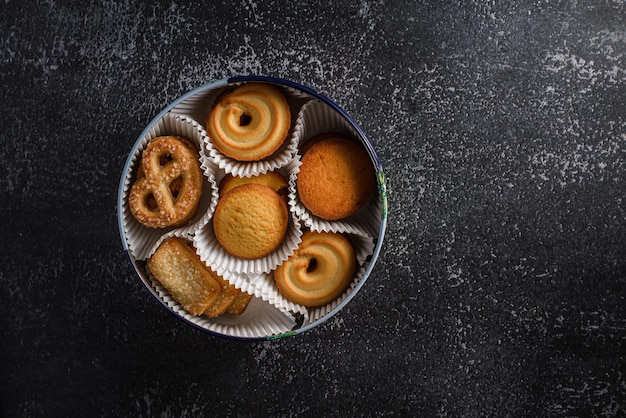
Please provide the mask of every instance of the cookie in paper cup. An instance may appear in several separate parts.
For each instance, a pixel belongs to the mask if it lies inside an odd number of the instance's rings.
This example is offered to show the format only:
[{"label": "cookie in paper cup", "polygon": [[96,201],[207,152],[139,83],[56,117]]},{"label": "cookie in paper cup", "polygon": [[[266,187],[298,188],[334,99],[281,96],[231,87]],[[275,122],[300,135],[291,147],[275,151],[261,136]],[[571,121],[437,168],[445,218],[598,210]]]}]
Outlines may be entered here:
[{"label": "cookie in paper cup", "polygon": [[[227,251],[220,243],[217,238],[213,222],[210,222],[197,231],[194,242],[202,259],[214,270],[220,274],[226,276],[227,272],[248,274],[261,273],[268,273],[283,261],[287,259],[298,245],[302,234],[300,230],[300,221],[295,216],[289,202],[285,202],[287,206],[288,225],[281,244],[272,252],[266,256],[254,259],[246,259],[235,256]],[[290,176],[293,170],[293,165],[298,163],[294,158],[284,168],[274,171],[287,181],[292,181]],[[222,170],[216,174],[216,182],[218,189],[226,175]],[[279,195],[283,200],[287,198]]]},{"label": "cookie in paper cup", "polygon": [[290,165],[292,169],[290,173],[289,194],[289,201],[293,211],[301,221],[303,226],[319,231],[332,232],[343,232],[365,236],[376,236],[379,232],[379,220],[382,213],[382,204],[378,199],[370,198],[363,208],[362,208],[353,215],[339,220],[329,220],[323,219],[313,214],[302,202],[299,195],[296,182],[299,172],[301,164],[301,156],[297,155],[295,158],[295,162]]},{"label": "cookie in paper cup", "polygon": [[297,247],[302,234],[299,220],[293,216],[292,212],[289,212],[289,223],[283,241],[279,247],[267,256],[256,259],[246,259],[237,257],[231,254],[224,249],[217,239],[212,221],[199,230],[198,230],[194,237],[194,244],[198,249],[199,256],[215,271],[224,277],[229,272],[249,274],[260,273],[269,273],[278,265],[289,257]]},{"label": "cookie in paper cup", "polygon": [[344,223],[343,229],[354,233],[371,234],[368,227],[368,219],[375,218],[377,209],[372,207],[377,181],[371,159],[368,155],[366,147],[359,143],[358,133],[339,112],[320,100],[314,100],[306,104],[302,110],[302,134],[297,157],[302,161],[298,166],[298,175],[297,184],[290,189],[290,198],[294,198],[294,207],[305,226],[328,231],[336,231],[334,222]]},{"label": "cookie in paper cup", "polygon": [[331,311],[349,297],[352,292],[356,289],[365,271],[364,267],[371,256],[375,245],[372,238],[342,233],[332,233],[311,230],[304,231],[301,246],[290,259],[274,271],[274,281],[276,285],[276,290],[288,300],[299,306],[298,311],[306,310],[305,317],[307,321],[316,321]]},{"label": "cookie in paper cup", "polygon": [[[180,228],[172,229],[164,233],[153,242],[151,246],[146,245],[147,252],[144,253],[150,255],[155,252],[162,242],[171,237],[178,237],[188,240],[192,240],[193,235],[201,228],[209,222],[213,214],[218,201],[219,192],[218,189],[218,183],[216,179],[216,175],[219,171],[214,165],[212,161],[203,154],[200,155],[200,167],[204,175],[211,185],[210,192],[210,201],[207,207],[206,203],[200,208],[207,208],[197,222],[188,226]],[[204,191],[207,195],[204,199],[208,199],[207,187],[203,187]]]},{"label": "cookie in paper cup", "polygon": [[[297,151],[297,145],[300,141],[300,132],[301,126],[299,116],[301,107],[309,100],[308,96],[303,94],[297,90],[283,86],[265,83],[245,83],[223,90],[220,94],[209,97],[213,100],[208,109],[204,125],[206,129],[205,145],[209,155],[222,170],[235,176],[247,177],[279,169],[288,163],[293,157]],[[212,115],[216,106],[222,104],[222,98],[229,98],[231,94],[236,93],[240,90],[257,85],[268,87],[280,94],[286,102],[288,129],[286,134],[280,135],[281,145],[270,155],[257,158],[245,157],[246,153],[254,154],[254,148],[247,146],[250,151],[241,150],[242,157],[238,159],[231,154],[227,155],[225,150],[221,151],[218,142],[218,138],[212,138],[212,129],[221,132],[228,129],[220,127],[220,129],[212,128],[213,125],[218,123]],[[278,120],[278,115],[264,114],[265,106],[259,105],[254,101],[247,102],[242,101],[230,104],[225,110],[218,113],[230,122],[235,118],[231,115],[236,111],[245,113],[241,116],[237,113],[238,120],[246,121],[241,123],[241,127],[233,123],[228,125],[220,120],[226,126],[235,125],[231,130],[233,135],[246,133],[242,128],[258,127],[260,136],[269,135],[270,130],[263,122],[267,120],[272,123],[272,115]],[[257,125],[256,121],[260,121]]]},{"label": "cookie in paper cup", "polygon": [[202,159],[204,149],[203,134],[203,127],[193,120],[179,115],[164,114],[145,134],[141,139],[132,155],[129,166],[125,176],[122,190],[123,196],[122,217],[126,240],[131,253],[137,260],[145,260],[149,254],[157,247],[162,240],[168,236],[190,236],[199,228],[208,222],[215,207],[217,199],[217,187],[214,174],[207,168],[201,168],[204,174],[202,178],[202,192],[196,213],[186,224],[179,227],[171,227],[162,229],[146,227],[137,221],[131,213],[128,201],[128,196],[135,180],[142,153],[151,141],[157,137],[170,135],[183,137],[192,142],[198,150],[198,165]]},{"label": "cookie in paper cup", "polygon": [[266,339],[270,336],[289,335],[294,332],[292,330],[298,326],[298,317],[289,312],[282,312],[267,302],[259,298],[253,298],[244,313],[236,317],[225,315],[220,316],[210,321],[204,318],[197,319],[197,324],[203,328],[218,334],[240,339]]}]

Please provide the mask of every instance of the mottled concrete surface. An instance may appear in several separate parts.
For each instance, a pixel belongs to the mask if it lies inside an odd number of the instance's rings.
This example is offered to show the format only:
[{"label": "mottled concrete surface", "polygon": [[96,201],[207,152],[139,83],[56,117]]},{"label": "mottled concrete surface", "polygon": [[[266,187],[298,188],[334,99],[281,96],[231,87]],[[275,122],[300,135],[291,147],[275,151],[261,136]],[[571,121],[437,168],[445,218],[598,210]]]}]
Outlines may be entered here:
[{"label": "mottled concrete surface", "polygon": [[[609,417],[626,415],[626,5],[621,1],[497,1],[209,2],[57,1],[4,1],[0,5],[1,140],[0,189],[2,200],[0,278],[0,416],[143,416],[147,417],[246,416],[528,416]],[[334,99],[360,123],[384,162],[389,194],[389,223],[384,249],[371,277],[347,308],[325,324],[302,335],[274,342],[248,343],[219,339],[190,328],[165,311],[143,288],[121,246],[116,219],[117,188],[127,154],[145,125],[173,99],[210,81],[243,74],[277,75],[313,87]]]}]

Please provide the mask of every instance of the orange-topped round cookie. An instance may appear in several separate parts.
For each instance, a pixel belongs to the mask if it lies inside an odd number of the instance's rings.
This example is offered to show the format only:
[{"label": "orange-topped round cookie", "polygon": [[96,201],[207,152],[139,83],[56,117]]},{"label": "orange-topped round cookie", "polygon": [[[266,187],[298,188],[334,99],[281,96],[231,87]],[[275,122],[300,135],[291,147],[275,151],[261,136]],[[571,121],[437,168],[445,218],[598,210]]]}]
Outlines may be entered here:
[{"label": "orange-topped round cookie", "polygon": [[297,184],[298,194],[302,203],[310,212],[319,217],[328,220],[338,220],[353,215],[365,205],[375,190],[376,181],[374,169],[367,153],[359,144],[338,134],[323,134],[324,138],[320,140],[314,137],[306,142],[314,141],[302,156],[300,169],[297,178]]}]

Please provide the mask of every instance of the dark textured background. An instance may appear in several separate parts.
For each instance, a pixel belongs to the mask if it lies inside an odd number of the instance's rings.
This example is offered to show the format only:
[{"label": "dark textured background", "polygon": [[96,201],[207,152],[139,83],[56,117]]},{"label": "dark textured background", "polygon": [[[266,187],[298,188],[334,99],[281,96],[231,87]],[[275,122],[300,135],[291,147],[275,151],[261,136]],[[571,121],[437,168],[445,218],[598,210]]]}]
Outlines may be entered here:
[{"label": "dark textured background", "polygon": [[[185,1],[7,1],[0,3],[0,127],[0,188],[2,207],[0,269],[0,415],[10,417],[61,416],[363,416],[624,416],[626,410],[626,5],[621,1],[362,1],[358,2],[228,1],[201,5]],[[146,124],[175,98],[212,80],[247,74],[277,76],[299,82],[327,94],[354,117],[369,136],[385,166],[389,195],[389,223],[384,248],[371,277],[346,309],[321,326],[300,336],[272,342],[247,343],[220,339],[188,327],[165,311],[143,288],[121,246],[116,217],[117,188],[127,154]]]}]

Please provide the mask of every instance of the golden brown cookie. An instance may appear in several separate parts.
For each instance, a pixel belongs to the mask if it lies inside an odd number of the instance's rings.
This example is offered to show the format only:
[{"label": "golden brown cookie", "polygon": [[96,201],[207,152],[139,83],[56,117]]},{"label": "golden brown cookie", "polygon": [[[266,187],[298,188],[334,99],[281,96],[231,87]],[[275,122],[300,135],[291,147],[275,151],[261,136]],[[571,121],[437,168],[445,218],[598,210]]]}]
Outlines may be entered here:
[{"label": "golden brown cookie", "polygon": [[149,259],[147,263],[147,268],[155,279],[161,284],[184,309],[193,315],[200,315],[215,302],[221,291],[221,285],[215,278],[212,272],[208,270],[195,251],[183,238],[171,237],[162,242],[156,251]]},{"label": "golden brown cookie", "polygon": [[269,187],[281,196],[287,201],[288,189],[288,183],[284,176],[277,172],[271,171],[250,177],[239,177],[228,174],[220,181],[219,191],[220,195],[224,195],[234,188],[244,184],[254,183],[265,185]]},{"label": "golden brown cookie", "polygon": [[213,272],[212,273],[215,279],[220,283],[221,289],[219,295],[213,304],[212,304],[204,311],[204,315],[210,318],[214,318],[224,313],[232,303],[240,292],[236,287],[220,276]]},{"label": "golden brown cookie", "polygon": [[288,210],[283,198],[270,188],[260,184],[245,184],[231,190],[220,199],[214,213],[213,224],[217,240],[227,252],[236,257],[247,259],[255,259],[267,256],[279,247],[282,242],[288,227]]},{"label": "golden brown cookie", "polygon": [[291,124],[291,114],[288,102],[285,97],[279,89],[269,84],[259,83],[246,83],[230,92],[218,97],[206,118],[206,125],[208,136],[217,149],[227,156],[240,161],[251,161],[260,160],[268,157],[278,150],[287,137]]},{"label": "golden brown cookie", "polygon": [[357,143],[339,135],[334,135],[318,141],[313,137],[314,142],[302,156],[300,168],[296,182],[299,196],[303,205],[316,216],[328,220],[336,220],[345,218],[354,214],[366,204],[375,190],[376,183],[375,172],[371,161],[366,151]]},{"label": "golden brown cookie", "polygon": [[334,132],[324,132],[326,133],[321,133],[314,136],[308,139],[300,146],[298,151],[300,155],[304,155],[312,146],[321,141],[333,137],[338,137],[336,136],[342,137],[342,134]]},{"label": "golden brown cookie", "polygon": [[275,270],[274,277],[279,291],[290,301],[309,307],[321,306],[331,302],[343,293],[354,278],[356,273],[356,260],[354,250],[349,240],[339,233],[331,233],[307,231],[303,234],[301,243],[292,256]]},{"label": "golden brown cookie", "polygon": [[247,308],[253,296],[253,295],[243,291],[240,291],[229,307],[227,308],[227,312],[234,315],[241,315]]},{"label": "golden brown cookie", "polygon": [[160,136],[151,141],[143,152],[138,170],[137,178],[131,188],[128,199],[129,210],[136,220],[145,226],[153,228],[163,228],[183,225],[193,218],[197,212],[202,192],[202,175],[199,164],[197,152],[190,147],[188,139],[184,141],[175,136]]}]

